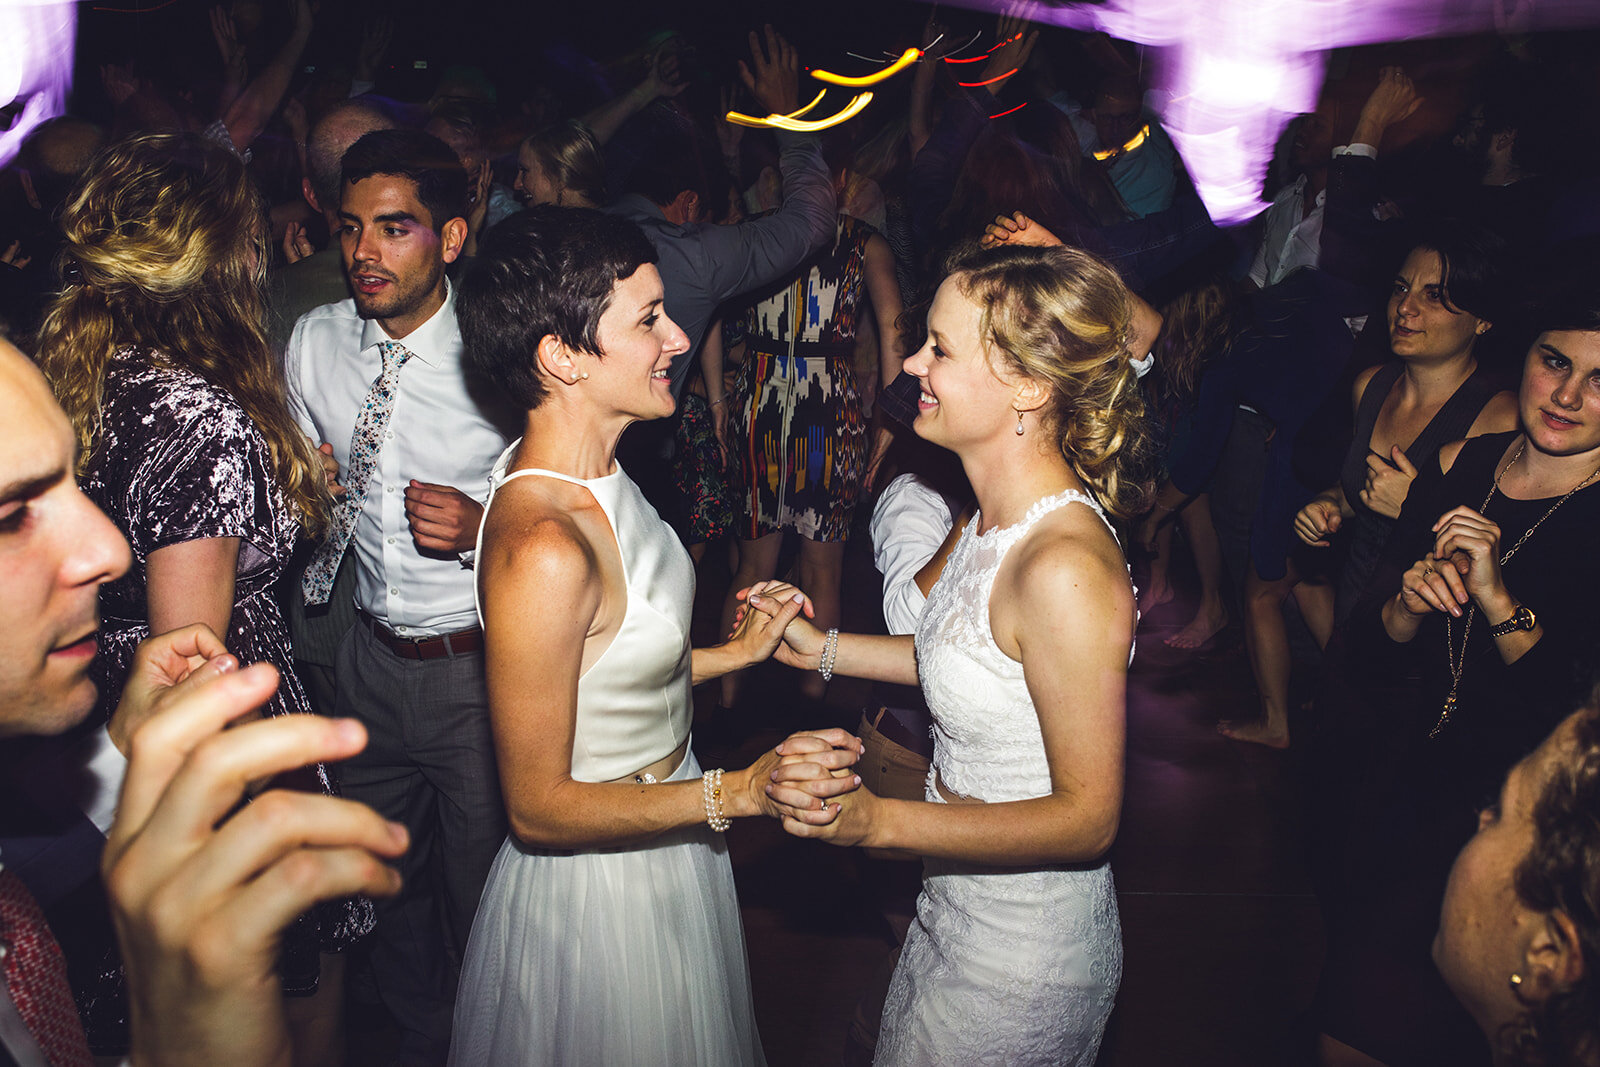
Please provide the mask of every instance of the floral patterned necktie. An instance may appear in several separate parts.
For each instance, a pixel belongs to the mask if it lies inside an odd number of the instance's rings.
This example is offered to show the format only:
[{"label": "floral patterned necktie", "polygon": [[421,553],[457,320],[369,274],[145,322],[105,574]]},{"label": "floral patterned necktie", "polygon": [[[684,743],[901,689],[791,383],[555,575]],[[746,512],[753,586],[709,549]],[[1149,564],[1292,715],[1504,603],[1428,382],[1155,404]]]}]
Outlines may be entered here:
[{"label": "floral patterned necktie", "polygon": [[393,409],[396,386],[400,370],[413,354],[398,341],[384,341],[378,345],[382,361],[382,370],[363,402],[355,424],[344,482],[347,492],[336,502],[331,528],[302,575],[302,588],[307,605],[322,605],[329,600],[341,559],[350,542],[364,503]]},{"label": "floral patterned necktie", "polygon": [[93,1062],[67,980],[65,960],[35,900],[18,877],[10,871],[0,869],[0,976],[27,1030],[53,1067],[92,1067]]}]

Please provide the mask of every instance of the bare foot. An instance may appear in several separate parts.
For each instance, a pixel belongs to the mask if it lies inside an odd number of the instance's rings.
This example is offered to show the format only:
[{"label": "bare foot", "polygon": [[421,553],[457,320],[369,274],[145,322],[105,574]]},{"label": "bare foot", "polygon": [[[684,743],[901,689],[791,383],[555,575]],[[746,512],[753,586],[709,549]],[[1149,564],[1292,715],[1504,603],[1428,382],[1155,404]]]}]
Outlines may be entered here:
[{"label": "bare foot", "polygon": [[1267,723],[1259,721],[1245,722],[1237,722],[1230,720],[1222,720],[1217,723],[1216,729],[1219,734],[1231,740],[1261,744],[1274,749],[1287,749],[1290,745],[1290,740],[1286,726],[1279,732],[1269,730]]},{"label": "bare foot", "polygon": [[1168,583],[1163,582],[1159,586],[1153,583],[1149,588],[1141,591],[1138,600],[1138,609],[1141,614],[1147,614],[1156,608],[1172,600],[1175,594],[1172,586]]},{"label": "bare foot", "polygon": [[1180,650],[1195,650],[1204,646],[1227,626],[1228,618],[1226,609],[1219,607],[1213,611],[1206,611],[1203,607],[1191,621],[1176,633],[1164,639],[1165,645]]}]

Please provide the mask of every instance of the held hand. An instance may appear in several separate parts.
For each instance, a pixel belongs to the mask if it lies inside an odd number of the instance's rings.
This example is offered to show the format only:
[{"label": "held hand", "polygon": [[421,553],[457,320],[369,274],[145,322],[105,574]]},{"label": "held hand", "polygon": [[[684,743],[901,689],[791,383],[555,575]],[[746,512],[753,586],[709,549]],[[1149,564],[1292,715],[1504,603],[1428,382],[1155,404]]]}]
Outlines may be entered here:
[{"label": "held hand", "polygon": [[818,731],[804,731],[793,734],[777,747],[763,754],[748,770],[749,799],[757,813],[775,817],[787,816],[813,825],[832,821],[839,811],[834,799],[858,788],[861,780],[852,770],[864,750],[860,740],[842,729],[832,728]]},{"label": "held hand", "polygon": [[1336,501],[1319,495],[1297,513],[1294,522],[1294,532],[1305,544],[1315,547],[1327,547],[1331,545],[1330,536],[1338,531],[1342,523],[1342,515]]},{"label": "held hand", "polygon": [[1397,519],[1412,483],[1418,472],[1398,446],[1392,446],[1389,460],[1372,451],[1367,457],[1367,472],[1365,484],[1359,495],[1363,503],[1373,511],[1391,519]]},{"label": "held hand", "polygon": [[1437,536],[1433,556],[1441,562],[1441,569],[1454,572],[1449,576],[1457,578],[1465,595],[1459,598],[1463,604],[1468,596],[1487,614],[1491,608],[1503,607],[1511,598],[1504,584],[1500,561],[1500,527],[1476,511],[1464,506],[1447,511],[1432,527]]},{"label": "held hand", "polygon": [[237,669],[238,663],[215,633],[203,624],[195,624],[146,639],[138,646],[120,701],[107,727],[110,738],[124,756],[129,755],[132,736],[175,696],[175,687],[198,674],[206,678],[213,678]]},{"label": "held hand", "polygon": [[1412,618],[1420,618],[1432,612],[1439,612],[1459,617],[1469,599],[1456,566],[1449,562],[1442,563],[1431,554],[1424,557],[1403,574],[1398,601],[1399,607]]},{"label": "held hand", "polygon": [[420,482],[413,479],[405,491],[405,511],[415,541],[420,548],[446,552],[461,552],[474,548],[484,509],[481,504],[451,486]]},{"label": "held hand", "polygon": [[[783,636],[783,644],[775,650],[774,657],[781,663],[804,670],[816,670],[820,664],[825,634],[805,618],[795,616],[786,626]],[[752,611],[774,617],[794,587],[782,582],[766,582],[738,591],[736,598],[747,602]],[[802,610],[806,616],[814,615],[814,609],[808,597]]]},{"label": "held hand", "polygon": [[339,465],[333,454],[333,447],[331,443],[324,442],[317,446],[330,492],[335,498],[343,496],[347,490],[339,481]]},{"label": "held hand", "polygon": [[774,114],[788,114],[799,107],[799,65],[795,49],[769,25],[764,28],[765,48],[763,52],[762,41],[753,30],[748,36],[752,62],[748,66],[741,60],[738,67],[741,80],[754,96],[759,106]]},{"label": "held hand", "polygon": [[365,747],[365,733],[357,722],[291,714],[228,730],[229,723],[269,700],[279,680],[275,668],[262,664],[217,675],[198,670],[173,688],[160,711],[134,733],[117,817],[110,831],[101,865],[129,981],[133,1062],[185,1067],[222,1063],[235,1067],[262,1067],[289,1061],[290,1040],[275,970],[283,928],[314,904],[353,895],[386,896],[398,890],[399,877],[387,864],[407,847],[404,828],[387,822],[363,804],[318,795],[273,789],[238,809],[246,784],[315,762],[346,759]]},{"label": "held hand", "polygon": [[829,805],[827,811],[833,816],[825,823],[806,816],[814,813],[788,808],[782,812],[781,823],[785,831],[797,837],[821,839],[838,846],[855,846],[869,843],[869,836],[877,820],[881,800],[866,787],[858,786],[847,793],[837,796]]},{"label": "held hand", "polygon": [[757,610],[747,611],[738,616],[733,632],[726,643],[738,649],[745,666],[764,661],[771,657],[783,642],[786,628],[809,604],[803,594],[795,591],[780,601],[775,599],[769,602],[774,611]]},{"label": "held hand", "polygon": [[1064,243],[1056,235],[1020,211],[1008,215],[999,215],[986,228],[980,242],[983,247],[990,248],[1002,245],[1059,246]]},{"label": "held hand", "polygon": [[314,254],[315,250],[303,226],[297,222],[291,221],[286,224],[282,246],[286,262],[291,265],[299,262]]}]

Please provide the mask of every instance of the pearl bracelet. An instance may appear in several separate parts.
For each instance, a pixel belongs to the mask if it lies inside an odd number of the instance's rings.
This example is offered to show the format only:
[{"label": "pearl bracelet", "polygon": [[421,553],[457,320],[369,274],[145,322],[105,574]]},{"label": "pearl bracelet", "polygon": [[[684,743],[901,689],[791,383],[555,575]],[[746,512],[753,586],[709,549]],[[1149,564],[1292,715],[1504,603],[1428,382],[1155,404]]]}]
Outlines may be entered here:
[{"label": "pearl bracelet", "polygon": [[831,681],[837,654],[839,632],[838,628],[830,628],[827,633],[818,669],[825,682]]},{"label": "pearl bracelet", "polygon": [[723,769],[706,770],[702,776],[704,805],[708,824],[713,831],[724,832],[731,826],[731,819],[725,815],[722,788]]}]

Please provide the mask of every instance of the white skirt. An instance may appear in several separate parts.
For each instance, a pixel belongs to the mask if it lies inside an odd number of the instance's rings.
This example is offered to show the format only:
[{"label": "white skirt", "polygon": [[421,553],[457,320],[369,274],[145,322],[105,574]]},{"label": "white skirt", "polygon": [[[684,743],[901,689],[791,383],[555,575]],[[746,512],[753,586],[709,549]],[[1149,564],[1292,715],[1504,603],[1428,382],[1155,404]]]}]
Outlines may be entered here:
[{"label": "white skirt", "polygon": [[[508,838],[490,871],[465,954],[449,1059],[451,1067],[498,1067],[502,1065],[682,1065],[688,1067],[765,1064],[753,1014],[745,948],[731,868],[722,836],[703,824],[657,837],[643,847],[569,852],[529,849]],[[669,782],[699,778],[700,767],[690,752]]]}]

